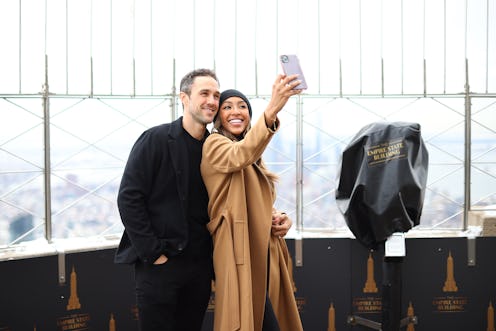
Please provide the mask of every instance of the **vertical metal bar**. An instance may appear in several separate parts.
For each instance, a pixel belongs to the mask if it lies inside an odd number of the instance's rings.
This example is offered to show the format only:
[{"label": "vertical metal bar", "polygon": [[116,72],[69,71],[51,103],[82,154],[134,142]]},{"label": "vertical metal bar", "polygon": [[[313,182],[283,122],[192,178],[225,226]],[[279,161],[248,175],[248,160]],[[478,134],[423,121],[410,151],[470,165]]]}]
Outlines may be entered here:
[{"label": "vertical metal bar", "polygon": [[382,276],[382,321],[380,330],[385,331],[395,331],[400,330],[402,293],[402,271],[401,273],[403,257],[384,257],[382,268],[383,271]]},{"label": "vertical metal bar", "polygon": [[52,239],[52,230],[51,207],[51,171],[50,148],[50,121],[49,96],[48,73],[48,56],[45,54],[45,81],[43,85],[42,94],[43,103],[44,121],[44,184],[45,220],[45,237],[48,243],[51,243]]},{"label": "vertical metal bar", "polygon": [[68,47],[69,39],[69,29],[68,8],[68,0],[66,0],[65,5],[65,30],[66,28],[65,35],[65,52],[66,64],[65,62],[66,69],[65,73],[66,85],[66,94],[68,94],[69,89],[68,84],[69,86],[69,78],[68,80],[69,74],[68,75],[69,69],[69,45]]},{"label": "vertical metal bar", "polygon": [[473,267],[471,266],[476,266],[476,237],[468,237],[467,240],[467,265]]},{"label": "vertical metal bar", "polygon": [[341,44],[342,33],[341,10],[341,0],[338,1],[339,8],[338,22],[339,30],[338,40],[339,48],[339,93],[341,98],[343,97],[342,82],[342,42]]},{"label": "vertical metal bar", "polygon": [[423,10],[423,14],[422,21],[423,19],[422,26],[422,57],[424,60],[424,64],[423,62],[424,68],[424,98],[426,97],[427,93],[427,62],[425,58],[425,0],[424,0],[423,5],[424,6]]},{"label": "vertical metal bar", "polygon": [[[401,2],[401,10],[400,29],[401,33],[400,37],[401,53],[401,94],[405,93],[404,92],[404,29],[403,25],[404,19],[404,15],[403,0]],[[425,42],[425,37],[424,39],[424,44]],[[425,50],[425,45],[424,48]]]},{"label": "vertical metal bar", "polygon": [[234,85],[236,89],[237,87],[237,73],[238,53],[238,2],[239,1],[235,0],[234,5],[234,14],[235,18],[234,27],[234,35],[235,33],[234,42]]},{"label": "vertical metal bar", "polygon": [[362,77],[362,64],[363,60],[362,47],[362,4],[361,0],[359,2],[359,93],[361,96],[362,92],[362,84],[363,86]]},{"label": "vertical metal bar", "polygon": [[18,94],[22,94],[22,0],[19,0],[19,22],[18,31],[19,35],[18,42],[18,62],[18,76],[19,74],[18,81]]},{"label": "vertical metal bar", "polygon": [[295,266],[298,267],[302,267],[303,265],[303,241],[301,236],[300,236],[295,239]]},{"label": "vertical metal bar", "polygon": [[486,75],[486,85],[485,92],[487,95],[488,91],[488,87],[489,67],[489,22],[490,18],[489,11],[490,6],[489,5],[489,0],[487,0],[486,3],[486,71],[485,69]]},{"label": "vertical metal bar", "polygon": [[443,94],[446,94],[446,84],[447,64],[447,30],[446,25],[447,27],[447,21],[446,16],[447,18],[446,11],[446,0],[444,0],[444,5],[443,12],[444,10],[444,15],[443,20],[444,18],[444,26],[443,31],[444,29],[443,52],[444,52],[443,57],[444,72],[443,73]]},{"label": "vertical metal bar", "polygon": [[296,230],[299,235],[295,242],[296,246],[296,257],[295,266],[303,266],[303,261],[301,249],[301,235],[303,232],[303,137],[302,130],[303,132],[302,100],[302,96],[298,94],[296,109],[296,115],[297,119],[296,122],[297,127],[296,130],[297,139],[296,146],[296,201]]},{"label": "vertical metal bar", "polygon": [[113,0],[110,0],[110,44],[110,53],[109,51],[110,57],[110,63],[109,67],[110,71],[110,95],[114,94],[113,93],[113,60],[112,62],[113,56],[113,7]]},{"label": "vertical metal bar", "polygon": [[44,11],[44,54],[48,54],[47,49],[47,40],[48,32],[47,34],[48,28],[48,11],[47,0],[45,0]]},{"label": "vertical metal bar", "polygon": [[[317,30],[318,38],[317,36],[318,46],[318,68],[320,69],[321,67],[321,17],[320,12],[321,14],[320,4],[320,0],[318,0],[318,6],[317,11],[318,9],[317,17],[318,21],[317,26],[318,32]],[[322,93],[321,92],[321,71],[322,70],[318,70],[318,94]]]},{"label": "vertical metal bar", "polygon": [[381,58],[381,95],[384,99],[384,61],[382,57]]},{"label": "vertical metal bar", "polygon": [[66,270],[65,255],[65,251],[63,250],[58,250],[58,277],[59,285],[62,286],[66,284]]},{"label": "vertical metal bar", "polygon": [[470,91],[469,77],[468,74],[469,73],[467,52],[467,38],[468,4],[467,0],[465,2],[465,147],[465,161],[464,168],[465,172],[464,174],[465,180],[463,185],[465,192],[465,199],[463,205],[463,230],[467,230],[468,226],[468,213],[470,210],[471,197],[470,196],[470,183],[471,179],[470,176],[471,167],[470,167],[472,155],[471,149],[472,137],[471,127],[472,121]]},{"label": "vertical metal bar", "polygon": [[94,77],[93,58],[91,55],[90,60],[90,98],[93,98],[94,92]]},{"label": "vertical metal bar", "polygon": [[255,58],[255,94],[258,98],[258,65],[257,58]]},{"label": "vertical metal bar", "polygon": [[172,72],[173,70],[172,81],[171,98],[170,102],[171,120],[173,120],[177,118],[177,97],[176,78],[176,69],[175,58],[173,58],[172,67],[173,65]]},{"label": "vertical metal bar", "polygon": [[136,94],[136,72],[135,61],[135,57],[136,41],[135,43],[136,37],[136,14],[135,16],[136,10],[136,4],[135,0],[133,0],[132,15],[132,22],[133,26],[132,35],[132,81],[133,86],[132,89],[133,90],[132,94],[135,98]]},{"label": "vertical metal bar", "polygon": [[424,57],[423,62],[423,96],[426,97],[427,93],[427,81],[426,64],[426,60]]},{"label": "vertical metal bar", "polygon": [[465,59],[467,59],[468,58],[467,53],[468,33],[467,31],[468,25],[468,0],[465,0],[465,13],[464,32],[464,47]]},{"label": "vertical metal bar", "polygon": [[91,0],[90,5],[90,23],[89,21],[90,29],[90,98],[93,98],[94,90],[94,77],[93,56],[93,0]]},{"label": "vertical metal bar", "polygon": [[383,16],[384,11],[383,4],[383,0],[381,0],[381,9],[380,28],[380,46],[381,66],[381,95],[384,99],[384,63],[383,56],[384,58],[383,50],[384,46],[383,45],[383,28],[384,14]]},{"label": "vertical metal bar", "polygon": [[[216,14],[216,8],[217,8],[216,4],[216,0],[213,0],[213,13],[212,18],[213,30],[212,39],[213,37],[212,45],[216,45],[216,23],[217,19]],[[216,69],[216,64],[215,60],[216,56],[216,46],[212,47],[212,56],[214,67],[213,66],[214,72]],[[255,55],[256,53],[256,37],[255,39]],[[256,27],[255,30],[256,32]]]},{"label": "vertical metal bar", "polygon": [[302,222],[303,218],[303,200],[302,196],[303,182],[303,136],[302,132],[303,128],[302,103],[302,96],[298,94],[297,98],[296,113],[296,126],[297,124],[296,133],[296,195],[296,200],[297,218],[296,222],[298,231],[303,231],[303,226]]},{"label": "vertical metal bar", "polygon": [[467,47],[468,37],[467,33],[468,13],[468,1],[466,0],[465,3],[465,27],[464,31],[465,47],[465,87],[465,135],[464,148],[465,152],[464,165],[464,203],[463,226],[463,230],[467,230],[468,226],[468,216],[471,205],[471,192],[470,188],[471,180],[471,103],[469,81],[469,70],[467,52]]},{"label": "vertical metal bar", "polygon": [[196,0],[193,0],[193,23],[192,21],[193,29],[192,45],[193,49],[193,68],[196,68],[196,53],[197,55],[196,48],[196,5]]},{"label": "vertical metal bar", "polygon": [[465,60],[466,65],[465,76],[466,74],[465,93],[465,143],[464,178],[465,176],[464,185],[464,205],[463,226],[463,230],[467,230],[468,226],[468,215],[471,208],[471,101],[469,81],[469,68],[468,59]]},{"label": "vertical metal bar", "polygon": [[133,97],[137,96],[136,95],[136,71],[135,62],[135,58],[133,57],[132,73],[133,81]]},{"label": "vertical metal bar", "polygon": [[[276,15],[275,15],[276,37],[275,46],[276,52],[279,52],[279,0],[276,0]],[[279,61],[278,56],[276,56],[275,63],[275,70],[276,74],[277,74],[279,66]]]},{"label": "vertical metal bar", "polygon": [[154,70],[153,71],[154,66],[153,47],[154,42],[153,41],[153,2],[154,1],[150,0],[150,77],[151,95],[154,95],[154,78],[153,74]]}]

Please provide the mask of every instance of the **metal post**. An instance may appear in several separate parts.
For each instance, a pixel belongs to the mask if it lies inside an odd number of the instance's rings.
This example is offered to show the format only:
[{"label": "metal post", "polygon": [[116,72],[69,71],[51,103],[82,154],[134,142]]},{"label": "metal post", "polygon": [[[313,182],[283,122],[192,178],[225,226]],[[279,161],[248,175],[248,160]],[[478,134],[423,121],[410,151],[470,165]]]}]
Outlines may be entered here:
[{"label": "metal post", "polygon": [[303,141],[302,143],[303,135],[302,131],[303,129],[302,106],[301,95],[298,95],[297,97],[296,118],[297,116],[296,122],[297,126],[296,131],[296,191],[296,208],[297,212],[296,217],[297,217],[296,222],[298,232],[300,232],[304,229],[302,228],[303,214],[303,200],[302,196],[303,182]]},{"label": "metal post", "polygon": [[471,100],[469,83],[468,64],[468,59],[466,59],[466,65],[465,102],[465,147],[464,170],[464,205],[463,226],[463,230],[467,230],[468,226],[468,215],[471,208]]},{"label": "metal post", "polygon": [[401,319],[401,275],[402,257],[384,257],[383,263],[382,288],[382,331],[396,331],[400,329]]},{"label": "metal post", "polygon": [[303,266],[302,249],[302,241],[301,234],[303,230],[303,191],[303,139],[303,133],[302,135],[303,127],[302,104],[302,96],[298,95],[296,111],[296,126],[297,124],[296,133],[296,201],[296,229],[299,235],[295,242],[297,254],[295,264],[297,266]]},{"label": "metal post", "polygon": [[172,64],[173,66],[173,73],[171,95],[170,107],[171,113],[171,121],[178,118],[177,105],[177,98],[176,79],[176,72],[175,57]]},{"label": "metal post", "polygon": [[49,244],[52,240],[52,231],[51,208],[51,171],[50,148],[50,122],[49,99],[48,70],[48,56],[45,54],[45,82],[42,88],[42,93],[44,117],[44,165],[44,184],[45,216],[45,237]]}]

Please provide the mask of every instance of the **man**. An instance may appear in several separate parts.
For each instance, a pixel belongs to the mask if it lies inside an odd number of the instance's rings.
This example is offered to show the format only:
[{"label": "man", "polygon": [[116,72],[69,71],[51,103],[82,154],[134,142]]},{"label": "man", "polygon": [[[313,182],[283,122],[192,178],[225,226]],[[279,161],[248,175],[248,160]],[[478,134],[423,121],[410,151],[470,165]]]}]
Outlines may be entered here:
[{"label": "man", "polygon": [[170,123],[157,126],[145,131],[138,139],[132,149],[124,171],[117,199],[120,214],[125,230],[115,256],[115,262],[135,264],[136,293],[140,331],[184,330],[191,331],[200,330],[211,293],[211,282],[213,275],[211,237],[206,227],[209,219],[207,211],[208,195],[201,178],[200,169],[202,146],[207,134],[206,125],[212,122],[219,105],[219,83],[215,73],[207,69],[198,69],[189,73],[181,79],[180,96],[184,112],[182,117]]}]

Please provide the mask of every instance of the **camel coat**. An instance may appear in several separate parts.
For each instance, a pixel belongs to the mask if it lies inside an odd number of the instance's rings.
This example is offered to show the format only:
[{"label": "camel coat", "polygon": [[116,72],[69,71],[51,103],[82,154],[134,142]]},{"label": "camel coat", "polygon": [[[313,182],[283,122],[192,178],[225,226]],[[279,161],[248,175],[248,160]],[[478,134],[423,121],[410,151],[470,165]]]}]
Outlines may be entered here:
[{"label": "camel coat", "polygon": [[[242,141],[234,142],[228,138],[219,134],[211,134],[204,143],[201,170],[209,196],[209,219],[208,228],[213,237],[214,247],[215,295],[214,331],[261,331],[267,286],[270,300],[282,331],[302,330],[293,290],[293,285],[289,268],[290,260],[285,240],[271,235],[271,226],[272,212],[275,194],[269,181],[255,163],[261,156],[275,132],[267,127],[262,115]],[[267,284],[268,262],[268,251],[270,250],[269,284]]]}]

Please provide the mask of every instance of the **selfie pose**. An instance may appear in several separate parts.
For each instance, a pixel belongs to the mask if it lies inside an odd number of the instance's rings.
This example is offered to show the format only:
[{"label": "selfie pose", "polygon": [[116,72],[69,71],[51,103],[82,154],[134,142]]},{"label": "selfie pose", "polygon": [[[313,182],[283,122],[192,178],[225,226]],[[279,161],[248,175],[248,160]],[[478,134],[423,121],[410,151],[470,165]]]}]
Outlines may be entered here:
[{"label": "selfie pose", "polygon": [[300,83],[296,75],[289,76],[279,75],[273,85],[271,99],[262,116],[251,126],[252,109],[249,100],[238,90],[227,90],[221,93],[219,102],[220,106],[214,122],[213,132],[204,143],[201,167],[201,171],[209,196],[208,210],[210,221],[207,225],[214,242],[215,298],[214,330],[237,330],[246,331],[273,330],[292,331],[303,330],[296,304],[289,267],[290,258],[285,241],[274,229],[279,223],[289,221],[286,216],[273,210],[275,199],[275,183],[278,177],[266,168],[261,158],[266,147],[279,127],[278,114],[291,96],[302,92],[293,88]]}]

